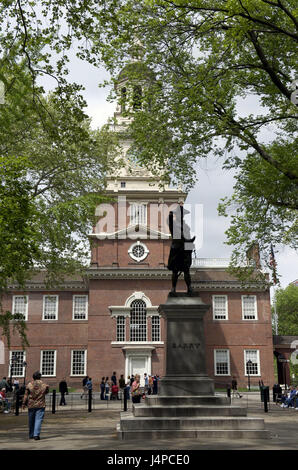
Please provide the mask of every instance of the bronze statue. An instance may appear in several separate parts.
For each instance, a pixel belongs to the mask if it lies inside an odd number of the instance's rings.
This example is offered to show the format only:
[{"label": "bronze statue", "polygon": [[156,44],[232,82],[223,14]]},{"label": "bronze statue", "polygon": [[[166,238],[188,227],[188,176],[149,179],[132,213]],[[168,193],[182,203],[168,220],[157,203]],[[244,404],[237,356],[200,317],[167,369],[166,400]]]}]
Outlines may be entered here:
[{"label": "bronze statue", "polygon": [[190,269],[192,262],[192,252],[194,249],[194,244],[195,236],[189,239],[190,233],[190,229],[183,219],[184,214],[189,213],[183,207],[183,205],[179,205],[175,211],[170,211],[168,220],[169,228],[172,238],[172,242],[168,262],[168,269],[172,271],[172,288],[170,294],[172,296],[176,296],[176,287],[178,279],[182,272],[184,273],[184,278],[187,288],[188,295],[192,295],[193,291],[191,285]]}]

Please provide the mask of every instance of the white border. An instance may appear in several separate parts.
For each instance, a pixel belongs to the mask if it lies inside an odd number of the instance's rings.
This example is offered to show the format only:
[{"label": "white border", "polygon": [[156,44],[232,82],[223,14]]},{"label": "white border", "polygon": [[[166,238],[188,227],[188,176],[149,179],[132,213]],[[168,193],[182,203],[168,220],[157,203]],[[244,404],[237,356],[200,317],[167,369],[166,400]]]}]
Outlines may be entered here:
[{"label": "white border", "polygon": [[13,375],[11,376],[11,360],[12,356],[14,353],[18,353],[22,352],[23,354],[23,358],[22,362],[26,361],[26,351],[18,350],[12,350],[10,351],[9,352],[9,357],[8,372],[8,376],[10,379],[10,376],[13,378],[20,377],[20,378],[24,378],[25,374],[25,366],[23,365],[22,371],[22,375]]},{"label": "white border", "polygon": [[[128,210],[129,218],[129,226],[134,225],[139,225],[139,224],[147,226],[148,216],[148,201],[144,202],[142,201],[129,201],[129,212]],[[145,206],[145,213],[144,211],[145,217],[145,221],[139,222],[141,221],[136,222],[131,220],[133,216],[132,213],[132,207],[135,206]]]},{"label": "white border", "polygon": [[[89,300],[89,296],[85,294],[74,294],[72,297],[72,320],[75,321],[84,321],[88,320],[88,314]],[[85,297],[86,301],[85,312],[85,318],[74,318],[74,311],[75,303],[74,298],[77,297]]]},{"label": "white border", "polygon": [[[257,303],[257,297],[256,295],[244,294],[246,295],[241,295],[241,300],[242,316],[242,320],[245,321],[256,321],[258,320]],[[244,297],[253,297],[254,299],[254,304],[255,318],[247,319],[249,318],[244,318]]]},{"label": "white border", "polygon": [[[116,343],[125,343],[126,341],[126,335],[127,331],[126,324],[127,323],[126,320],[127,317],[124,315],[118,315],[114,318],[116,318]],[[118,318],[121,318],[119,317],[124,318],[124,340],[118,341],[117,338],[118,327],[117,322],[118,322]]]},{"label": "white border", "polygon": [[246,365],[247,361],[246,354],[247,351],[256,351],[257,353],[257,360],[258,370],[258,374],[249,374],[250,377],[260,377],[261,375],[260,357],[260,353],[259,349],[256,349],[251,347],[251,348],[244,349],[244,374],[247,378],[248,376],[248,375],[246,371]]},{"label": "white border", "polygon": [[[45,321],[57,321],[58,319],[58,315],[59,295],[53,294],[55,295],[49,294],[45,294],[47,295],[43,295],[43,309],[42,320]],[[56,306],[55,315],[55,319],[44,318],[45,312],[45,298],[48,297],[55,297],[56,299]]]},{"label": "white border", "polygon": [[[227,348],[218,348],[214,349],[214,375],[217,376],[221,376],[226,377],[231,375],[230,370],[230,350]],[[228,373],[226,374],[218,374],[216,371],[216,363],[217,365],[216,358],[216,351],[227,351],[228,369]]]},{"label": "white border", "polygon": [[[57,350],[53,349],[41,349],[40,352],[40,370],[43,378],[44,377],[56,377],[56,368]],[[48,351],[53,351],[54,353],[54,373],[52,374],[43,374],[42,371],[43,360],[42,362],[43,355],[43,352],[50,352]]]},{"label": "white border", "polygon": [[14,312],[15,306],[15,298],[18,297],[22,297],[26,298],[26,309],[25,316],[24,320],[27,321],[28,319],[28,309],[29,299],[29,295],[21,295],[23,294],[17,295],[18,294],[14,295],[13,294],[12,305],[12,311],[13,315],[16,313]]},{"label": "white border", "polygon": [[[212,295],[212,306],[213,320],[218,321],[225,321],[229,319],[228,314],[228,296],[224,294],[216,294]],[[225,318],[215,318],[215,297],[225,297]]]},{"label": "white border", "polygon": [[[87,368],[87,349],[81,349],[77,348],[71,350],[71,364],[70,377],[82,377],[88,375],[86,374]],[[83,374],[73,374],[73,352],[75,351],[84,351],[84,370]]]},{"label": "white border", "polygon": [[152,317],[155,316],[153,317],[158,317],[159,319],[159,341],[150,341],[153,343],[160,343],[161,341],[162,336],[161,325],[161,316],[158,312],[156,315],[152,315],[151,318],[151,340],[153,335],[152,334],[153,328]]}]

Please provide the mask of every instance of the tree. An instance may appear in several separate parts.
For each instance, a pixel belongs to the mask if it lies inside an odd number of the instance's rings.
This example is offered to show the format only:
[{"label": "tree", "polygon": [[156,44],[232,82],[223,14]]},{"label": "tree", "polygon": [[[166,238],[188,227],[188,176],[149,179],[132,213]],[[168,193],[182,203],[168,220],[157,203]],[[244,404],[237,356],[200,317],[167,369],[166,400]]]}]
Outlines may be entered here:
[{"label": "tree", "polygon": [[[135,115],[130,130],[139,162],[152,170],[164,168],[164,180],[183,183],[188,188],[194,184],[196,160],[212,155],[221,158],[223,166],[237,171],[235,192],[232,199],[220,204],[220,214],[235,209],[227,243],[238,241],[233,257],[235,264],[241,263],[249,246],[257,240],[265,263],[269,254],[268,242],[280,240],[291,246],[296,244],[297,224],[297,166],[295,154],[297,123],[297,110],[292,100],[292,84],[295,76],[297,32],[296,3],[292,0],[145,0],[137,2],[130,0],[81,1],[45,0],[41,2],[18,0],[2,2],[0,17],[3,33],[0,38],[2,79],[16,106],[10,110],[17,120],[23,111],[19,105],[20,87],[13,87],[16,82],[24,84],[30,92],[30,101],[25,107],[25,121],[30,115],[30,108],[39,116],[44,128],[55,129],[49,118],[49,111],[43,100],[42,76],[52,77],[57,85],[53,92],[61,110],[65,106],[65,123],[66,128],[85,119],[80,84],[69,83],[67,78],[70,49],[75,45],[78,57],[95,65],[104,63],[116,80],[119,72],[127,62],[141,58],[138,49],[143,49],[142,62],[151,69],[155,79],[142,98],[144,105]],[[135,81],[144,78],[138,73],[145,68],[131,67],[131,79]],[[255,167],[259,168],[267,184],[261,184]],[[256,101],[254,110],[246,109],[252,98]],[[2,119],[0,124],[5,126],[6,120]],[[139,40],[143,47],[136,47]]]},{"label": "tree", "polygon": [[[127,0],[119,3],[112,1],[100,2],[102,7],[94,27],[93,43],[101,50],[105,47],[103,58],[107,66],[116,77],[120,66],[129,61],[138,39],[142,42],[143,55],[142,60],[155,73],[156,81],[143,99],[146,104],[136,115],[130,128],[139,161],[150,168],[164,166],[165,178],[180,182],[189,187],[193,186],[195,175],[194,169],[197,159],[211,155],[222,158],[224,168],[234,169],[237,173],[234,197],[221,203],[219,209],[221,216],[232,210],[232,224],[227,233],[227,244],[236,245],[232,259],[235,266],[244,263],[247,250],[255,240],[259,243],[263,262],[270,269],[268,262],[270,245],[280,242],[297,247],[297,187],[298,183],[297,162],[297,109],[292,99],[292,87],[295,76],[297,35],[296,1],[290,0],[269,1],[265,0],[145,0],[137,3]],[[131,79],[137,81],[137,68],[132,68]],[[253,111],[246,110],[252,98],[255,103]]]},{"label": "tree", "polygon": [[[33,2],[19,0],[14,3],[7,1],[1,3],[0,12],[1,31],[0,44],[0,81],[4,88],[4,99],[0,105],[0,204],[1,208],[0,223],[0,306],[1,310],[0,323],[9,343],[10,324],[16,327],[25,342],[25,325],[19,316],[2,310],[1,297],[11,283],[16,283],[22,288],[34,269],[45,269],[47,284],[59,283],[66,273],[83,270],[89,255],[89,243],[87,235],[93,224],[96,205],[105,199],[103,195],[107,158],[116,146],[116,141],[107,127],[93,131],[85,111],[86,104],[81,95],[82,85],[70,82],[67,78],[68,51],[72,46],[71,38],[78,38],[83,29],[65,35],[60,26],[60,11],[64,10],[64,2],[54,1]],[[68,4],[66,11],[70,28],[75,8],[83,14],[85,6],[78,2],[74,9]],[[52,78],[54,85],[50,96],[46,97],[44,87],[44,76]]]},{"label": "tree", "polygon": [[[1,294],[6,290],[8,281],[16,281],[21,285],[25,282],[24,278],[28,271],[33,268],[33,260],[39,259],[41,254],[39,248],[39,233],[37,229],[36,219],[37,213],[30,196],[31,188],[30,184],[26,179],[26,161],[24,158],[8,157],[0,157],[0,268],[0,290]],[[20,314],[13,315],[8,311],[3,311],[0,298],[0,325],[10,347],[10,340],[11,326],[13,326],[13,331],[17,331],[21,337],[23,346],[28,345],[26,334],[26,324]]]},{"label": "tree", "polygon": [[15,106],[15,93],[6,94],[5,104],[1,114],[2,122],[2,131],[0,139],[0,324],[10,345],[9,324],[19,331],[24,345],[26,344],[25,325],[21,317],[1,308],[1,297],[10,284],[15,283],[23,288],[26,280],[37,270],[45,270],[48,285],[60,282],[67,273],[83,272],[89,257],[89,242],[87,236],[93,226],[96,205],[106,198],[103,195],[107,156],[112,150],[114,144],[106,127],[99,131],[92,131],[89,119],[78,119],[71,101],[62,106],[60,101],[54,94],[47,97],[39,97],[40,103],[46,111],[42,117],[37,113],[27,94],[28,89],[25,85],[17,104],[24,112],[26,119],[20,119]]},{"label": "tree", "polygon": [[277,289],[276,291],[274,300],[276,304],[276,310],[278,317],[278,334],[281,335],[298,336],[298,286],[294,284],[290,284],[284,289]]},{"label": "tree", "polygon": [[[2,259],[2,274],[6,262],[14,270],[12,261],[18,245],[24,236],[24,231],[28,225],[28,243],[22,251],[28,254],[28,264],[19,263],[19,270],[27,271],[34,266],[46,269],[49,275],[57,276],[60,269],[72,271],[82,264],[88,252],[87,245],[83,249],[82,240],[87,241],[86,231],[91,229],[94,219],[95,206],[103,199],[107,154],[112,148],[108,130],[94,131],[90,128],[90,121],[86,119],[79,121],[73,114],[72,102],[68,103],[68,111],[54,95],[42,100],[48,114],[43,120],[35,113],[27,116],[25,120],[14,119],[15,109],[11,114],[11,119],[1,134],[0,145],[2,168],[2,191],[12,191],[11,195],[2,201],[3,206],[8,205],[9,216],[7,218],[9,225],[3,225],[1,235],[4,240],[14,237],[15,243],[11,256],[7,252]],[[6,96],[5,112],[8,116],[13,103]],[[22,212],[24,204],[23,197],[28,199],[28,210]],[[18,220],[20,231],[15,233],[15,220]],[[5,288],[8,277],[3,281],[0,287]],[[16,201],[14,206],[10,206],[12,200]],[[13,277],[14,271],[8,271]],[[32,235],[32,244],[29,242]]]}]

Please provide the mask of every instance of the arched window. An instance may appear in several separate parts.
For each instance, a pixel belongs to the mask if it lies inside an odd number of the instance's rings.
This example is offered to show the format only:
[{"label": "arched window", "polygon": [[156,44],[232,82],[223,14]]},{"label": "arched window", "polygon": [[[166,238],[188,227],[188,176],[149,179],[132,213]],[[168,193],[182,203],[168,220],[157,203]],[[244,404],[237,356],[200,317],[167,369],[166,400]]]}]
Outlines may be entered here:
[{"label": "arched window", "polygon": [[130,319],[130,341],[147,341],[147,319],[146,304],[143,300],[137,299],[132,302],[130,308],[131,306]]}]

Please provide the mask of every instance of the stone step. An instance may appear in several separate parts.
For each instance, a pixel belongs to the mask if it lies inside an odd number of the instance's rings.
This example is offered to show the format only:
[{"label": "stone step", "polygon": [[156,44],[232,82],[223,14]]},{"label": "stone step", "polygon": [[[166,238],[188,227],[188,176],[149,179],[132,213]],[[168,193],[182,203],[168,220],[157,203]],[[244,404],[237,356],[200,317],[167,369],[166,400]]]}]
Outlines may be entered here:
[{"label": "stone step", "polygon": [[165,405],[147,406],[142,404],[138,404],[133,406],[133,413],[135,417],[184,417],[207,416],[247,416],[247,409],[243,407],[214,405],[194,405],[190,406],[184,405],[169,406]]},{"label": "stone step", "polygon": [[173,396],[151,395],[145,397],[144,404],[148,406],[154,406],[158,405],[165,406],[180,406],[184,405],[188,406],[205,405],[230,405],[231,399],[227,397],[214,395],[210,395],[180,396]]},{"label": "stone step", "polygon": [[137,434],[139,431],[156,430],[165,430],[169,431],[176,430],[201,430],[205,429],[214,430],[264,430],[264,420],[260,418],[236,417],[203,417],[199,416],[195,417],[136,417],[131,413],[125,413],[125,415],[121,414],[120,427],[121,425],[121,431],[135,431]]},{"label": "stone step", "polygon": [[136,440],[142,439],[146,440],[161,439],[201,439],[205,438],[212,439],[222,439],[220,438],[229,439],[270,439],[270,432],[266,430],[252,430],[248,429],[238,430],[232,430],[204,429],[190,430],[186,429],[180,430],[157,430],[155,429],[139,431],[122,431],[119,424],[117,427],[117,433],[118,439],[125,440]]}]

